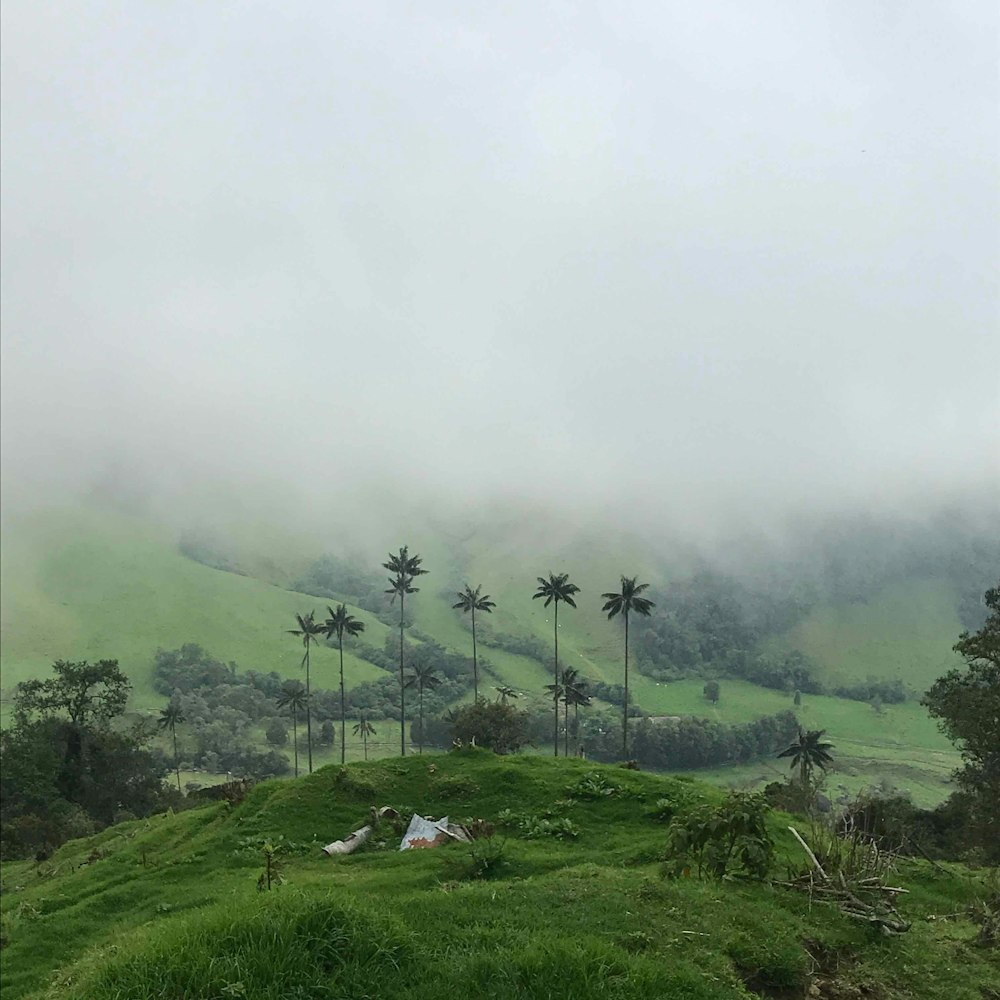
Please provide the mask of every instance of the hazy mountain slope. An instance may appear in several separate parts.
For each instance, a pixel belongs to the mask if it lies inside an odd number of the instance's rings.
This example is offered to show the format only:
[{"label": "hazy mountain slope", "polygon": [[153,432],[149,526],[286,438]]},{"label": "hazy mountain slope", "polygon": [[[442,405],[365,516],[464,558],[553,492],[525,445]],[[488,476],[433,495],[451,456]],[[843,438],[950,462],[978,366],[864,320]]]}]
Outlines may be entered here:
[{"label": "hazy mountain slope", "polygon": [[785,635],[769,644],[772,649],[798,649],[814,660],[821,669],[819,675],[823,681],[832,684],[863,681],[870,677],[890,679],[898,678],[915,691],[925,691],[935,680],[957,663],[952,647],[963,627],[957,611],[957,596],[953,586],[943,580],[917,579],[890,585],[869,602],[826,604],[815,609]]},{"label": "hazy mountain slope", "polygon": [[[294,612],[313,608],[324,610],[324,600],[294,593],[251,578],[209,568],[180,555],[170,533],[146,522],[88,509],[72,509],[20,519],[6,526],[3,549],[3,687],[47,670],[54,659],[117,658],[135,686],[135,707],[151,707],[163,700],[150,686],[151,659],[157,648],[174,648],[186,642],[199,643],[223,661],[235,660],[243,669],[276,670],[286,676],[298,676],[302,647],[285,630],[294,626]],[[319,648],[313,655],[313,683],[321,687],[334,687],[338,661],[333,650]],[[349,654],[345,656],[345,671],[351,684],[381,674],[378,668]],[[367,641],[379,646],[388,629],[366,611],[352,610],[367,623]]]}]

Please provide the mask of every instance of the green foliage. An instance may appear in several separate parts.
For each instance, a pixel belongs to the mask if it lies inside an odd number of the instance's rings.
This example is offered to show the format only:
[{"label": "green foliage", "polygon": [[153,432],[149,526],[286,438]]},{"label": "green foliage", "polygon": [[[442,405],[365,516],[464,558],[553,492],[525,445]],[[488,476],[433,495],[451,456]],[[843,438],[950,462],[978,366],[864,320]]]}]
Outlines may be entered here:
[{"label": "green foliage", "polygon": [[132,685],[119,668],[117,660],[102,660],[94,664],[58,660],[53,665],[56,676],[42,680],[35,679],[22,682],[16,686],[14,694],[14,716],[20,720],[33,716],[65,715],[74,724],[82,727],[103,725],[124,712]]},{"label": "green foliage", "polygon": [[500,825],[516,830],[526,839],[538,839],[548,837],[565,840],[579,838],[581,831],[568,817],[553,817],[549,815],[540,815],[515,812],[505,808],[497,816],[497,821]]},{"label": "green foliage", "polygon": [[592,800],[599,799],[622,793],[623,787],[619,784],[609,780],[602,772],[592,771],[585,774],[573,785],[567,787],[566,791],[569,796],[576,799]]},{"label": "green foliage", "polygon": [[699,876],[706,874],[719,878],[734,873],[758,879],[765,879],[770,869],[774,854],[774,842],[767,827],[766,816],[769,808],[762,796],[732,791],[720,806],[702,805],[673,820],[668,830],[667,854],[671,873],[676,876],[683,874],[695,864]]},{"label": "green foliage", "polygon": [[487,880],[501,878],[510,873],[511,862],[506,853],[506,841],[495,837],[489,837],[474,841],[469,849],[465,858],[460,861],[450,858],[445,858],[445,867],[453,878],[471,880]]},{"label": "green foliage", "polygon": [[706,682],[703,688],[703,694],[706,700],[714,704],[718,703],[720,696],[720,683],[714,679]]},{"label": "green foliage", "polygon": [[124,811],[143,817],[167,801],[162,781],[167,769],[162,758],[148,751],[149,734],[143,727],[115,728],[111,725],[124,709],[129,684],[114,660],[92,665],[59,661],[54,666],[56,678],[19,685],[15,692],[15,727],[0,732],[0,828],[0,857],[22,857],[35,852],[44,857],[69,837],[81,836],[112,823]]},{"label": "green foliage", "polygon": [[489,702],[481,700],[473,704],[463,706],[454,713],[451,723],[452,738],[464,745],[474,745],[492,750],[498,754],[508,754],[516,752],[529,742],[527,713],[503,702]]},{"label": "green foliage", "polygon": [[985,592],[985,603],[990,613],[983,627],[974,634],[963,632],[954,648],[966,662],[965,670],[952,670],[935,682],[921,701],[938,721],[942,729],[961,749],[964,765],[956,777],[971,799],[973,820],[980,841],[991,860],[1000,861],[1000,719],[1000,585]]}]

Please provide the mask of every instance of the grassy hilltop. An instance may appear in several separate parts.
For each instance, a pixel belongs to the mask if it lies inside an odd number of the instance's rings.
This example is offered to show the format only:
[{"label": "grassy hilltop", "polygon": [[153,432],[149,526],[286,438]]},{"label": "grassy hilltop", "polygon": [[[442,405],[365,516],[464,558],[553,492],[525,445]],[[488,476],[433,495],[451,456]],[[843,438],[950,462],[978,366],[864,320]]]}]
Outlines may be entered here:
[{"label": "grassy hilltop", "polygon": [[[3,869],[3,996],[58,1000],[165,997],[324,998],[425,998],[429,993],[498,998],[674,998],[682,1000],[736,1000],[750,996],[795,997],[858,997],[981,1000],[997,980],[996,953],[974,945],[975,925],[961,915],[982,887],[976,875],[956,866],[902,861],[892,880],[910,890],[900,908],[913,929],[888,939],[799,891],[765,883],[664,878],[660,863],[665,843],[664,800],[679,814],[722,794],[697,782],[541,757],[499,758],[481,750],[325,768],[306,779],[261,783],[237,806],[219,803],[124,824],[64,846],[49,861],[9,863]],[[579,836],[566,840],[508,833],[494,879],[473,879],[468,845],[400,854],[397,835],[385,829],[385,844],[336,861],[320,855],[320,846],[362,825],[372,803],[456,818],[496,820],[503,810],[567,818]],[[264,842],[283,845],[284,884],[269,892],[256,891]],[[778,843],[777,878],[806,861],[785,828],[790,819],[776,814],[769,821]],[[596,772],[610,793],[587,799],[580,791],[582,777]]]},{"label": "grassy hilltop", "polygon": [[[7,691],[18,681],[46,673],[56,658],[117,658],[134,684],[133,709],[158,709],[164,700],[150,685],[154,651],[193,642],[243,669],[275,670],[285,677],[300,677],[301,646],[284,631],[294,623],[294,612],[315,609],[322,615],[331,598],[287,590],[324,547],[346,546],[351,539],[310,539],[253,526],[232,543],[241,572],[229,572],[192,560],[179,549],[177,533],[148,520],[93,507],[79,506],[8,518],[3,539],[2,684]],[[671,585],[633,537],[608,538],[580,526],[496,519],[479,528],[414,530],[397,538],[421,553],[430,572],[408,604],[419,631],[448,648],[469,655],[468,623],[451,606],[454,592],[464,581],[483,582],[499,605],[487,625],[498,633],[552,642],[549,612],[531,598],[537,574],[568,568],[581,589],[579,610],[566,609],[560,616],[560,659],[591,678],[621,682],[620,623],[608,623],[600,610],[600,592],[614,587],[622,570],[639,573],[657,586]],[[811,658],[824,683],[900,678],[918,692],[955,662],[950,648],[961,628],[953,586],[941,579],[916,578],[897,582],[864,601],[820,604],[784,633],[767,638],[763,651],[779,653],[798,648]],[[888,706],[877,721],[867,703],[826,696],[809,696],[800,710],[803,725],[830,730],[840,766],[834,784],[850,790],[884,779],[912,791],[919,803],[941,800],[958,757],[916,702]],[[636,702],[650,714],[696,714],[735,724],[790,707],[789,695],[738,680],[723,680],[723,697],[715,707],[704,700],[700,678],[662,684],[634,670],[629,681]],[[491,646],[487,638],[479,650],[489,665],[484,685],[506,684],[538,697],[550,679],[550,662]],[[336,651],[320,646],[313,653],[313,685],[333,689],[337,674]],[[349,643],[345,656],[347,686],[383,675],[383,669],[353,653]],[[351,606],[352,613],[366,623],[365,642],[378,648],[394,631],[367,611]],[[774,775],[774,764],[719,771],[717,780],[755,781]]]}]

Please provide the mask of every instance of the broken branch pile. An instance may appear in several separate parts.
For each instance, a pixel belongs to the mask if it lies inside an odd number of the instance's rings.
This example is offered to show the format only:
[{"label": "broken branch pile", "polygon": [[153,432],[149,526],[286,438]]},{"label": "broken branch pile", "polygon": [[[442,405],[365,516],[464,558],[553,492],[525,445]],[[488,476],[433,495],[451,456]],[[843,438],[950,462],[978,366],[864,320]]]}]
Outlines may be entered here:
[{"label": "broken branch pile", "polygon": [[807,854],[811,864],[810,869],[801,876],[781,884],[808,892],[811,898],[817,898],[835,905],[848,917],[866,922],[879,928],[884,935],[901,934],[910,929],[911,923],[902,918],[895,906],[898,895],[909,891],[905,889],[886,885],[880,875],[869,876],[849,882],[842,871],[837,872],[835,878],[826,872],[812,851],[795,828],[789,827],[790,831]]}]

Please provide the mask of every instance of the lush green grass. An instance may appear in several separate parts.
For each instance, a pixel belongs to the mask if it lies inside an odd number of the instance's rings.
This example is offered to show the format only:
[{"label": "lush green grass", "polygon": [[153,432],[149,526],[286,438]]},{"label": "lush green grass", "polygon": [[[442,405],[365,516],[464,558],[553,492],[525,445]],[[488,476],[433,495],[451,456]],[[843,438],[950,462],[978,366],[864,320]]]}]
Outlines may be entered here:
[{"label": "lush green grass", "polygon": [[[426,997],[433,989],[452,995],[505,998],[746,998],[746,978],[805,991],[815,962],[837,977],[844,996],[853,987],[887,1000],[977,997],[996,974],[988,952],[972,946],[973,925],[965,918],[929,919],[963,910],[977,890],[977,876],[958,867],[903,863],[895,878],[912,891],[902,905],[914,928],[902,937],[883,940],[819,902],[778,886],[663,878],[658,864],[665,838],[664,825],[649,814],[654,802],[667,797],[680,811],[719,794],[707,785],[602,767],[619,792],[597,801],[573,800],[567,789],[594,766],[576,760],[504,759],[469,751],[323,770],[306,779],[261,784],[236,809],[220,805],[129,823],[65,846],[49,861],[4,866],[4,1000],[35,994],[57,998],[192,997]],[[581,832],[573,841],[506,839],[501,877],[483,882],[463,877],[469,849],[457,844],[434,851],[399,853],[392,837],[384,847],[333,861],[318,854],[319,846],[359,826],[373,802],[420,808],[425,814],[494,818],[504,808],[569,815]],[[254,891],[262,864],[259,844],[280,839],[289,846],[284,863],[286,884],[267,894]],[[803,860],[778,815],[772,824],[779,841],[778,872]]]},{"label": "lush green grass", "polygon": [[[117,658],[134,685],[134,708],[157,707],[164,699],[151,688],[152,657],[158,648],[174,648],[186,642],[196,642],[224,661],[235,660],[243,669],[274,670],[287,677],[300,676],[301,644],[285,630],[294,627],[296,611],[325,610],[325,599],[298,594],[249,578],[208,568],[180,555],[169,532],[145,522],[83,508],[23,518],[6,526],[3,559],[3,683],[5,688],[31,676],[44,675],[55,659]],[[333,688],[339,681],[339,663],[335,650],[316,647],[312,656],[312,681],[315,686]],[[345,650],[345,671],[349,684],[377,677],[382,671]],[[368,613],[352,607],[352,613],[366,622],[366,641],[380,646],[387,627]]]},{"label": "lush green grass", "polygon": [[920,693],[959,661],[951,648],[962,628],[956,609],[956,596],[950,584],[929,580],[914,580],[888,587],[870,602],[820,606],[786,635],[772,644],[774,649],[799,649],[815,660],[821,668],[821,679],[833,685],[843,682],[863,681],[869,678],[898,679]]}]

